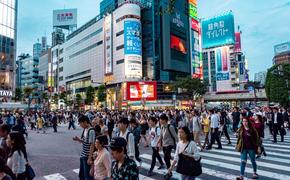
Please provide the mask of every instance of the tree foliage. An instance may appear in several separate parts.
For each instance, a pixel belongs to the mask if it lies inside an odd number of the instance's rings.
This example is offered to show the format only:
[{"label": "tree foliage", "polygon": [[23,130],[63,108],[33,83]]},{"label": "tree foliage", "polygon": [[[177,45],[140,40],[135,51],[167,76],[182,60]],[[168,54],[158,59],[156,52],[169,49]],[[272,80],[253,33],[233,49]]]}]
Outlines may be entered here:
[{"label": "tree foliage", "polygon": [[59,100],[60,99],[64,100],[64,103],[67,104],[67,93],[65,92],[61,92],[59,96]]},{"label": "tree foliage", "polygon": [[89,105],[94,102],[95,94],[95,88],[91,86],[90,86],[86,88],[86,97],[85,102],[88,106]]},{"label": "tree foliage", "polygon": [[186,76],[188,77],[177,77],[175,84],[174,83],[175,90],[179,90],[177,89],[180,88],[186,91],[181,92],[187,95],[192,98],[195,96],[201,96],[205,94],[207,90],[207,84],[206,82],[202,82],[199,78],[193,78],[190,76]]},{"label": "tree foliage", "polygon": [[53,97],[53,100],[55,104],[58,103],[59,97],[59,95],[55,93]]},{"label": "tree foliage", "polygon": [[78,106],[79,108],[81,106],[82,100],[82,96],[79,94],[77,94],[76,97],[76,103]]},{"label": "tree foliage", "polygon": [[42,92],[41,97],[43,100],[47,101],[48,99],[48,93],[46,92]]},{"label": "tree foliage", "polygon": [[14,97],[15,101],[21,101],[22,99],[23,93],[21,88],[16,88],[15,91],[15,99]]},{"label": "tree foliage", "polygon": [[98,88],[97,93],[97,97],[99,102],[104,102],[106,99],[106,89],[105,85],[100,85]]},{"label": "tree foliage", "polygon": [[33,90],[33,88],[29,87],[25,87],[23,90],[25,98],[27,98],[32,94]]},{"label": "tree foliage", "polygon": [[278,65],[275,65],[269,69],[268,69],[267,73],[265,86],[266,92],[266,94],[270,102],[274,102],[281,103],[279,104],[285,106],[289,105],[289,93],[288,95],[289,87],[290,86],[288,83],[288,89],[287,86],[287,80],[289,84],[290,82],[290,64],[284,64],[282,65],[283,69],[283,74],[279,73],[278,69]]}]

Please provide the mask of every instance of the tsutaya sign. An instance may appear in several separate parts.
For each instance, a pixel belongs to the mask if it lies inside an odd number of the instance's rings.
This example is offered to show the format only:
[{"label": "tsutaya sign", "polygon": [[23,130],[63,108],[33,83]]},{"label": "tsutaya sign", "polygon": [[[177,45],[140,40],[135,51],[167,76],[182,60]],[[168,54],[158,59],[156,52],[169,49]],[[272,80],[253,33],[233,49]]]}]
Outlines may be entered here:
[{"label": "tsutaya sign", "polygon": [[12,97],[13,95],[12,91],[0,90],[0,96],[3,97]]}]

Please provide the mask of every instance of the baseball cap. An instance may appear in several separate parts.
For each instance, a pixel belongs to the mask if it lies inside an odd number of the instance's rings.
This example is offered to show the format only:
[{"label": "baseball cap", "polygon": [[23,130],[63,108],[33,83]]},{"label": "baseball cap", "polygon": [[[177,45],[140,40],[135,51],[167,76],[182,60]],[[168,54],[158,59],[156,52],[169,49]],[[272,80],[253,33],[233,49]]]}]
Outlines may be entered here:
[{"label": "baseball cap", "polygon": [[109,146],[111,148],[123,148],[127,146],[127,143],[125,139],[121,137],[116,137],[112,138],[112,139]]}]

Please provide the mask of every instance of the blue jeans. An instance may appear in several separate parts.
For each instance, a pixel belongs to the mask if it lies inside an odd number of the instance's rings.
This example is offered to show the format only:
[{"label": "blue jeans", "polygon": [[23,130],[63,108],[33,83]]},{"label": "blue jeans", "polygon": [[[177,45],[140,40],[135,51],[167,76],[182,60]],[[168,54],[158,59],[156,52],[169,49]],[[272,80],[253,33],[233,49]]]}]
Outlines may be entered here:
[{"label": "blue jeans", "polygon": [[80,163],[79,178],[81,180],[90,180],[94,179],[90,176],[89,171],[90,173],[90,167],[87,163],[88,159],[88,157],[80,157]]},{"label": "blue jeans", "polygon": [[254,173],[258,172],[257,171],[257,166],[255,158],[256,160],[256,154],[254,150],[250,150],[244,149],[243,151],[242,149],[241,156],[241,162],[240,171],[242,176],[244,176],[247,160],[247,155],[249,155],[252,165]]},{"label": "blue jeans", "polygon": [[195,180],[195,176],[193,176],[181,175],[182,179],[183,180]]}]

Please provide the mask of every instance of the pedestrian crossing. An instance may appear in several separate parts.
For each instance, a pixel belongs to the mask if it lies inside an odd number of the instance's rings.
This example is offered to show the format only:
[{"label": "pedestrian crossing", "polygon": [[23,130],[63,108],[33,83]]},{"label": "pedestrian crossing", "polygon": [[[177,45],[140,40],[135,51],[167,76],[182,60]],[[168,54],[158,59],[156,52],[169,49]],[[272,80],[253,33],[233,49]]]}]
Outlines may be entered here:
[{"label": "pedestrian crossing", "polygon": [[[240,153],[235,150],[237,138],[231,135],[231,140],[232,144],[228,145],[226,140],[222,137],[222,149],[214,149],[218,146],[214,144],[212,149],[201,152],[202,160],[203,174],[196,179],[199,180],[209,180],[214,179],[221,180],[223,179],[228,180],[232,180],[240,175]],[[284,139],[285,142],[279,142],[275,144],[272,143],[271,138],[265,138],[263,143],[267,154],[266,158],[263,156],[256,160],[258,168],[259,179],[268,180],[277,179],[290,180],[290,137],[288,134]],[[164,175],[167,173],[167,169],[157,170],[159,164],[157,160],[153,176],[148,177],[147,173],[150,169],[152,157],[150,150],[149,152],[141,154],[140,156],[143,161],[140,170],[140,180],[164,179]],[[74,180],[70,177],[67,177],[62,173],[57,173],[45,176],[40,179],[45,180],[68,180],[66,179]],[[245,174],[245,179],[251,179],[253,172],[251,162],[248,158]],[[181,179],[181,175],[173,171],[172,179]],[[74,173],[75,179],[78,179],[78,168],[71,171]],[[163,157],[163,154],[160,150],[160,153]],[[172,152],[172,157],[174,154]]]}]

